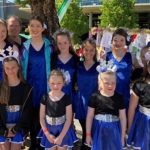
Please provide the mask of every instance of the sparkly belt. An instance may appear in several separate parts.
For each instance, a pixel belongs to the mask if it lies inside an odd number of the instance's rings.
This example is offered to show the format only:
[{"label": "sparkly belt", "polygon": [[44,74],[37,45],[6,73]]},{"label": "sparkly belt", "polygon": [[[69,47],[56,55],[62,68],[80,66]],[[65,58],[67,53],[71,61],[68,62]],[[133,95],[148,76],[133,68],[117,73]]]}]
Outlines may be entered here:
[{"label": "sparkly belt", "polygon": [[144,106],[139,105],[139,111],[144,114],[148,116],[150,116],[150,108],[142,107]]},{"label": "sparkly belt", "polygon": [[119,118],[117,116],[108,114],[97,114],[99,115],[95,115],[95,119],[101,121],[108,122],[112,122],[119,121]]},{"label": "sparkly belt", "polygon": [[51,125],[59,125],[64,123],[66,119],[65,115],[60,117],[49,117],[47,114],[46,116],[46,122]]},{"label": "sparkly belt", "polygon": [[15,112],[19,111],[21,107],[19,106],[21,105],[9,105],[11,106],[6,106],[7,113],[8,112]]}]

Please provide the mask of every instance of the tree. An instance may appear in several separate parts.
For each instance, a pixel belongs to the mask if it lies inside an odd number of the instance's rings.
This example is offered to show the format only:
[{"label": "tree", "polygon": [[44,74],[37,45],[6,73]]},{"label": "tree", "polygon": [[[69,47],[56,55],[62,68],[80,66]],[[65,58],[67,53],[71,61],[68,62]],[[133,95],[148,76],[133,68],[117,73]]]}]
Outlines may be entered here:
[{"label": "tree", "polygon": [[62,28],[66,28],[75,34],[73,35],[74,43],[79,43],[81,42],[81,38],[80,38],[83,34],[87,33],[89,29],[88,22],[88,17],[83,14],[82,9],[79,5],[79,0],[72,0],[72,2],[69,7],[61,23]]},{"label": "tree", "polygon": [[51,38],[54,32],[60,27],[58,18],[57,13],[55,6],[55,0],[27,0],[23,1],[21,0],[17,0],[15,1],[19,4],[26,5],[24,4],[29,4],[31,7],[31,15],[33,16],[38,15],[36,16],[41,16],[43,19],[48,28],[49,36],[49,38]]},{"label": "tree", "polygon": [[137,17],[134,12],[134,10],[135,0],[103,0],[102,5],[103,3],[102,11],[102,15],[101,13],[100,19],[101,21],[100,26],[105,28],[109,26],[114,27],[122,27],[133,28],[138,27],[137,21]]}]

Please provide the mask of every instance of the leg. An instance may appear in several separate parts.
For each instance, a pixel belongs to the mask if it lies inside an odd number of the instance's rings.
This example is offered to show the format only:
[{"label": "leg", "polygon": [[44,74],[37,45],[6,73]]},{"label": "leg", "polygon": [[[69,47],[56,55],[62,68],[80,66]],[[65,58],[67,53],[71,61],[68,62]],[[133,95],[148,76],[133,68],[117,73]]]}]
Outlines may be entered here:
[{"label": "leg", "polygon": [[57,149],[55,150],[67,150],[67,146],[61,147],[57,146]]},{"label": "leg", "polygon": [[35,137],[38,135],[38,131],[39,132],[41,127],[39,121],[39,108],[33,108],[33,114],[32,121],[30,129],[30,133],[31,145],[30,149],[32,150],[36,149],[41,150],[44,149],[40,147],[40,143],[38,139]]},{"label": "leg", "polygon": [[17,144],[11,143],[11,147],[10,150],[21,150],[21,144]]},{"label": "leg", "polygon": [[0,144],[0,150],[10,150],[10,142],[7,142],[3,144]]}]

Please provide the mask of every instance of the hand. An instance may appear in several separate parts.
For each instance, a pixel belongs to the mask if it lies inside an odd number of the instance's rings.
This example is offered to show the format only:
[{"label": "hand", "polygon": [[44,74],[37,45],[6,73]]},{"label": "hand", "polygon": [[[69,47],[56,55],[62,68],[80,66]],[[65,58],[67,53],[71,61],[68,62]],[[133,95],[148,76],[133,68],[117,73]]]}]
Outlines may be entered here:
[{"label": "hand", "polygon": [[86,136],[86,144],[89,146],[93,145],[92,144],[92,140],[91,136]]},{"label": "hand", "polygon": [[53,144],[54,144],[55,136],[51,135],[53,134],[47,133],[46,136],[49,142]]},{"label": "hand", "polygon": [[7,136],[8,137],[13,137],[17,134],[12,133],[11,129],[10,131],[9,129]]},{"label": "hand", "polygon": [[54,143],[54,144],[61,145],[63,138],[60,136],[59,136],[55,138]]}]

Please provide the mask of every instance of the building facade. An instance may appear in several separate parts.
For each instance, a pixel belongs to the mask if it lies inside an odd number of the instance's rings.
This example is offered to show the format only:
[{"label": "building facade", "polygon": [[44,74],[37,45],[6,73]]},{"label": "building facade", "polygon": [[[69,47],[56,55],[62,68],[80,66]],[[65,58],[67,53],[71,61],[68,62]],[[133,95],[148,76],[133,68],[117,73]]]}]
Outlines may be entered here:
[{"label": "building facade", "polygon": [[[96,26],[100,23],[100,19],[99,21],[98,16],[100,16],[101,12],[100,13],[100,9],[102,6],[102,0],[80,0],[80,4],[82,8],[84,13],[88,15],[89,15],[89,27]],[[139,18],[139,24],[140,28],[150,28],[150,0],[136,0],[136,3],[134,9],[137,14],[138,14]]]}]

